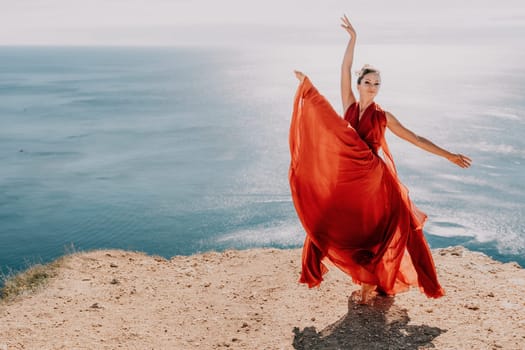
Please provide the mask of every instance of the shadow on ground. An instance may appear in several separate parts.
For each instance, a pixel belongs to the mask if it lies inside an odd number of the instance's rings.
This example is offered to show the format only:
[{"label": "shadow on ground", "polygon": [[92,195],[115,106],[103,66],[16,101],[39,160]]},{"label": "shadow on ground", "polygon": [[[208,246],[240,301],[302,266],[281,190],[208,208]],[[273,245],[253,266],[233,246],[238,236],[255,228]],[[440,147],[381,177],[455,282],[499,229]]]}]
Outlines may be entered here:
[{"label": "shadow on ground", "polygon": [[447,330],[425,325],[407,325],[410,319],[406,310],[394,305],[394,298],[384,297],[377,297],[372,305],[359,305],[349,298],[348,313],[343,318],[319,332],[313,327],[306,327],[302,331],[296,326],[293,331],[295,335],[293,343],[294,349],[303,350],[323,349],[368,350],[395,350],[399,349],[408,350],[413,350],[434,348],[432,340]]}]

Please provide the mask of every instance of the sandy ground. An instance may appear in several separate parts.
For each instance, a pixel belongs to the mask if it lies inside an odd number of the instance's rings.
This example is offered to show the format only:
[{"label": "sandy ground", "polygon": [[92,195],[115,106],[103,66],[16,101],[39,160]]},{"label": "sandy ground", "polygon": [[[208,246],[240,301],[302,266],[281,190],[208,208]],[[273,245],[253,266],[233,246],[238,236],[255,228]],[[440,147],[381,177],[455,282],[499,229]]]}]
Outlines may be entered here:
[{"label": "sandy ground", "polygon": [[75,254],[64,259],[57,276],[38,292],[0,303],[0,350],[27,349],[429,349],[525,349],[525,270],[513,263],[503,264],[460,247],[433,251],[439,275],[447,295],[439,300],[428,299],[415,289],[392,298],[377,298],[371,306],[356,305],[349,298],[351,292],[359,288],[333,266],[320,288],[310,289],[297,283],[300,270],[300,250],[263,249],[204,254],[187,257],[174,257],[170,260],[127,251],[97,251]]}]

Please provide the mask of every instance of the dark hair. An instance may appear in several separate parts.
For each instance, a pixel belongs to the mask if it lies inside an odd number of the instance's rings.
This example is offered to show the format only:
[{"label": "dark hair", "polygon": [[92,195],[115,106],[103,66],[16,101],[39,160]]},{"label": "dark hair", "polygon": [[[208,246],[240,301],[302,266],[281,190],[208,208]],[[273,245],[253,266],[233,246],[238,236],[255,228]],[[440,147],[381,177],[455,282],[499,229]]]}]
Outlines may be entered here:
[{"label": "dark hair", "polygon": [[357,71],[358,75],[357,83],[358,85],[362,82],[361,81],[365,75],[371,73],[375,73],[380,74],[380,71],[372,66],[368,65],[364,65],[362,69],[358,72]]}]

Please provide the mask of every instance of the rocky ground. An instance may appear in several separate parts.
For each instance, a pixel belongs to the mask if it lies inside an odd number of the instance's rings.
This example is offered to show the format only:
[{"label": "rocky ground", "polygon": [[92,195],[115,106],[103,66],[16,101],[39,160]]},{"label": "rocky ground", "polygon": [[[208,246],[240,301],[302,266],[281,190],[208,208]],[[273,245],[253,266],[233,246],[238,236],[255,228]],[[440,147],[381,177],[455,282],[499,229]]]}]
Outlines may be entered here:
[{"label": "rocky ground", "polygon": [[297,283],[300,270],[300,250],[261,249],[204,254],[166,259],[129,251],[94,251],[66,256],[60,263],[55,277],[37,291],[0,303],[0,350],[27,349],[406,349],[523,349],[525,342],[525,271],[515,263],[501,264],[482,254],[471,252],[459,246],[433,251],[441,282],[448,295],[437,300],[428,299],[416,289],[392,298],[377,298],[372,305],[359,305],[350,300],[351,292],[359,288],[333,266],[320,288],[310,289]]}]

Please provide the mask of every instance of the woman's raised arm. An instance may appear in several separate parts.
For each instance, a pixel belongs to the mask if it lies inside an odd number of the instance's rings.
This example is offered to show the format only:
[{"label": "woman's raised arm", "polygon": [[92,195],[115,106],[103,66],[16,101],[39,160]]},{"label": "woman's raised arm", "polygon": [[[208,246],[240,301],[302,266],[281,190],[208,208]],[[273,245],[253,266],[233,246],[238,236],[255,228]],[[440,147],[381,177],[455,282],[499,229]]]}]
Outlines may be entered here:
[{"label": "woman's raised arm", "polygon": [[343,107],[343,117],[346,112],[347,108],[356,101],[354,93],[353,93],[351,84],[352,78],[352,73],[351,73],[353,61],[354,52],[356,40],[356,33],[354,29],[346,15],[341,18],[342,23],[341,26],[347,31],[350,36],[348,44],[344,55],[342,64],[341,69],[341,95]]}]

